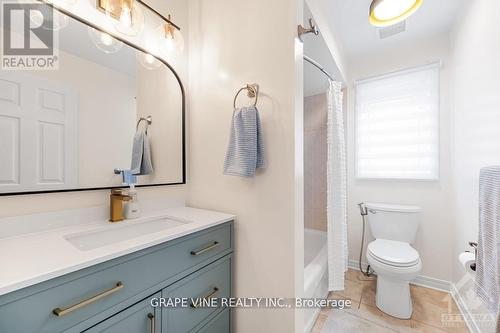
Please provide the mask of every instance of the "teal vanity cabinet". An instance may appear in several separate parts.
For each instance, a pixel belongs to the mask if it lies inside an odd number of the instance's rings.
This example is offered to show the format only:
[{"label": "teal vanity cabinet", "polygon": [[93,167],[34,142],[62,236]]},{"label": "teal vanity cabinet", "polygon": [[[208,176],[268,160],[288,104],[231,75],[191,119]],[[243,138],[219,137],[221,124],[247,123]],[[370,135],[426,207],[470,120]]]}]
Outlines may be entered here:
[{"label": "teal vanity cabinet", "polygon": [[[152,307],[149,297],[144,300],[124,310],[110,318],[83,332],[86,333],[113,333],[136,332],[145,332],[152,333],[159,332],[162,330],[157,330],[161,323],[159,317],[160,309]],[[156,294],[151,297],[160,297],[161,294]]]},{"label": "teal vanity cabinet", "polygon": [[[221,297],[228,298],[231,294],[231,285],[230,281],[231,261],[228,259],[222,259],[164,289],[162,292],[162,297],[167,298],[175,298],[186,297],[196,299],[207,299],[211,297]],[[192,302],[188,307],[182,307],[170,309],[163,309],[162,318],[162,327],[166,329],[166,332],[196,332],[203,323],[206,323],[206,319],[216,316],[220,312],[221,308],[211,307],[199,307]]]},{"label": "teal vanity cabinet", "polygon": [[214,298],[231,296],[231,275],[233,264],[233,222],[227,222],[222,224],[96,265],[0,296],[0,333],[22,333],[95,332],[158,333],[210,332],[224,333],[231,332],[229,309],[189,306],[185,308],[153,307],[150,299],[161,297]]}]

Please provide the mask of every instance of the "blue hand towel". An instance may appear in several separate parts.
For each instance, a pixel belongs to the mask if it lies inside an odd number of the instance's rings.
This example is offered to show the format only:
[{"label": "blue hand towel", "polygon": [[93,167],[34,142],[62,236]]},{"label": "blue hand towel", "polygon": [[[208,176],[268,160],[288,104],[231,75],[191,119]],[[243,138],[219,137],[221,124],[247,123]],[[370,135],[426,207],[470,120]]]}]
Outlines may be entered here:
[{"label": "blue hand towel", "polygon": [[263,133],[258,111],[254,105],[249,107],[244,107],[234,110],[231,127],[230,138],[226,154],[224,165],[224,174],[245,177],[253,177],[258,169],[264,167],[264,150],[262,134]]},{"label": "blue hand towel", "polygon": [[131,171],[132,175],[147,175],[153,173],[153,167],[152,163],[150,146],[149,141],[147,134],[143,131],[140,130],[134,135],[132,154]]}]

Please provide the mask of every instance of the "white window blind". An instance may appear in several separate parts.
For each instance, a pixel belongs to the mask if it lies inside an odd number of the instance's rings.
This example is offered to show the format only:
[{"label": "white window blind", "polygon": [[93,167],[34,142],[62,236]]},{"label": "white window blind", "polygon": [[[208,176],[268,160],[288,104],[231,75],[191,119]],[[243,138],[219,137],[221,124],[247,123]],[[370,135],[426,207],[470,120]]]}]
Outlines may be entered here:
[{"label": "white window blind", "polygon": [[356,174],[358,178],[436,180],[439,176],[439,65],[437,63],[358,82],[356,86]]}]

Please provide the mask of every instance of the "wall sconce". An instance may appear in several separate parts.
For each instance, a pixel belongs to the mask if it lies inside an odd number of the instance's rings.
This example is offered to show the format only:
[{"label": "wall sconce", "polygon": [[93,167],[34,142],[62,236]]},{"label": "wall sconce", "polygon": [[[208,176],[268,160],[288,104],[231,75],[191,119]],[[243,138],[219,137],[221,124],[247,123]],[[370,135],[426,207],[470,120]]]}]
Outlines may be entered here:
[{"label": "wall sconce", "polygon": [[144,16],[141,8],[135,0],[97,0],[97,8],[105,13],[112,21],[117,31],[128,36],[136,36],[141,33],[141,32],[144,27]]},{"label": "wall sconce", "polygon": [[146,8],[161,18],[165,22],[162,27],[162,34],[164,41],[160,47],[165,50],[167,54],[177,53],[178,54],[182,53],[184,49],[184,40],[179,27],[171,20],[171,16],[166,17],[150,6],[141,0],[97,0],[97,8],[104,12],[115,22],[115,26],[118,31],[129,36],[136,36],[141,32],[144,26],[144,16],[139,4]]}]

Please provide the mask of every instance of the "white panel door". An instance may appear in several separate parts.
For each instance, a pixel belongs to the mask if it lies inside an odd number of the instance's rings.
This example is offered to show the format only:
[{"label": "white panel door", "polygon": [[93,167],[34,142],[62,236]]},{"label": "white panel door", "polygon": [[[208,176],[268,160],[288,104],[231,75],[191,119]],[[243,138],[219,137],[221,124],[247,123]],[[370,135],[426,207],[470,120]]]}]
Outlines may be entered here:
[{"label": "white panel door", "polygon": [[19,187],[20,181],[20,121],[21,117],[20,94],[20,87],[19,83],[0,77],[0,188],[5,189],[9,188],[14,189]]},{"label": "white panel door", "polygon": [[37,191],[70,188],[75,188],[78,184],[78,134],[77,93],[66,84],[49,80],[42,77],[23,73],[7,72],[1,72],[0,80],[0,192]]}]

